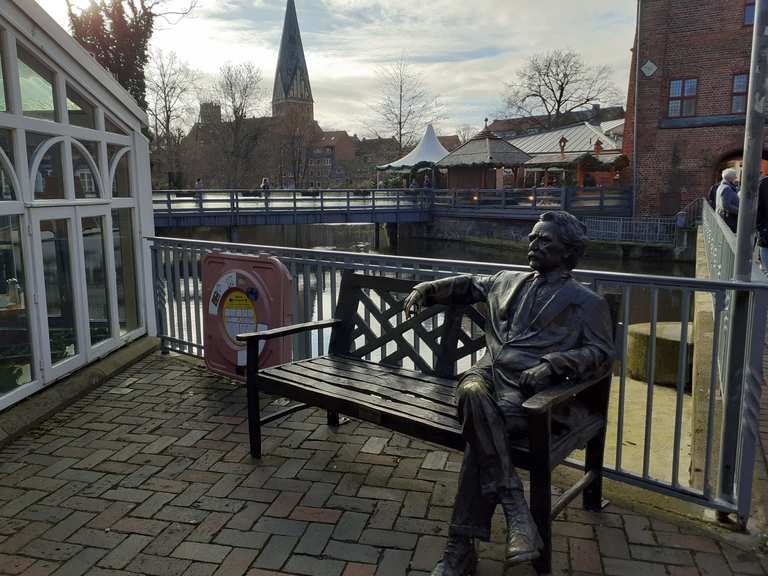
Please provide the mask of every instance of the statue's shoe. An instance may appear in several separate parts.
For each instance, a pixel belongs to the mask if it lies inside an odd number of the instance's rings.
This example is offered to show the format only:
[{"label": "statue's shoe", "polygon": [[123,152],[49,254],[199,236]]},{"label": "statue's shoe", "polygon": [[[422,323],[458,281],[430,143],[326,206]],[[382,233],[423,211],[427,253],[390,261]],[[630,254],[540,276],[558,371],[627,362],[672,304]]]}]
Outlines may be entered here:
[{"label": "statue's shoe", "polygon": [[505,560],[505,565],[510,566],[540,558],[543,543],[524,497],[522,490],[514,490],[502,496],[500,500],[507,524],[507,542]]},{"label": "statue's shoe", "polygon": [[437,563],[430,576],[471,576],[475,571],[477,564],[477,555],[473,544],[471,538],[465,538],[451,537],[447,543],[443,558]]}]

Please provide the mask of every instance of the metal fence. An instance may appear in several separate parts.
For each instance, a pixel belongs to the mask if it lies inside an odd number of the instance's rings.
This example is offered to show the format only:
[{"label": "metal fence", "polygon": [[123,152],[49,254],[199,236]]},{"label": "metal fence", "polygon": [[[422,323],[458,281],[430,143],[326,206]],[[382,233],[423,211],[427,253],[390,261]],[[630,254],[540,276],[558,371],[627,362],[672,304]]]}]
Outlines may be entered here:
[{"label": "metal fence", "polygon": [[[719,336],[727,291],[742,290],[748,293],[755,319],[765,310],[766,291],[762,286],[733,282],[576,270],[576,277],[610,298],[618,299],[619,325],[616,336],[617,350],[606,453],[606,476],[724,512],[735,512],[743,523],[749,515],[759,399],[753,384],[743,398],[743,409],[736,423],[738,434],[728,445],[722,445],[725,426],[715,409],[719,352],[725,342]],[[168,238],[149,238],[153,255],[159,332],[163,348],[200,357],[205,353],[202,335],[203,309],[200,264],[206,253],[222,251],[251,255],[270,254],[279,257],[293,276],[293,321],[300,322],[333,317],[342,270],[354,270],[367,274],[427,280],[460,273],[489,274],[504,269],[524,271],[525,267],[497,264],[197,241]],[[712,294],[715,304],[715,324],[712,348],[701,352],[711,357],[714,368],[709,383],[708,406],[701,421],[693,421],[688,385],[690,369],[689,344],[692,340],[688,322],[694,317],[696,293]],[[326,352],[330,333],[321,331],[295,341],[294,358],[303,358]],[[703,433],[700,458],[703,463],[702,481],[689,475],[693,429]],[[722,452],[738,454],[738,469],[731,484],[718,484]],[[665,334],[671,334],[680,341],[673,367],[657,353]],[[760,370],[762,347],[751,346],[742,360],[753,374]],[[764,339],[764,325],[756,321],[740,329],[748,330],[750,339]],[[672,374],[668,388],[659,385],[662,371]],[[645,338],[647,345],[633,349],[629,341]],[[421,346],[425,362],[432,363],[428,346]],[[723,451],[716,450],[719,438]],[[458,372],[468,368],[460,363]],[[418,336],[413,346],[419,350]]]},{"label": "metal fence", "polygon": [[675,245],[678,231],[675,219],[662,217],[652,218],[618,218],[580,217],[580,220],[586,225],[589,238],[594,240],[659,245]]}]

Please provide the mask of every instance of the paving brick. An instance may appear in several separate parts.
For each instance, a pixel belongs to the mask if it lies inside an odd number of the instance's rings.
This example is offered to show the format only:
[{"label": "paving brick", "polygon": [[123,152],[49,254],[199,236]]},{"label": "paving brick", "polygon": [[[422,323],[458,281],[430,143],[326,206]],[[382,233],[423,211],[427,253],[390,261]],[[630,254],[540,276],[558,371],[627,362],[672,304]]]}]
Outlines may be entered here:
[{"label": "paving brick", "polygon": [[600,554],[597,543],[595,541],[576,538],[570,538],[569,541],[571,568],[575,571],[596,574],[602,574],[602,570]]},{"label": "paving brick", "polygon": [[0,553],[8,553],[13,554],[33,540],[37,538],[47,531],[51,526],[50,524],[37,522],[31,522],[6,540],[0,544]]},{"label": "paving brick", "polygon": [[374,546],[331,540],[327,543],[323,556],[347,561],[365,563],[376,564],[379,558],[380,550]]},{"label": "paving brick", "polygon": [[31,491],[26,491],[20,496],[11,500],[2,506],[0,508],[0,517],[11,517],[15,516],[24,510],[29,506],[49,495],[45,492],[36,490],[29,490]]},{"label": "paving brick", "polygon": [[340,576],[344,567],[344,562],[336,560],[316,558],[309,556],[294,555],[288,561],[285,567],[288,572],[311,576]]},{"label": "paving brick", "polygon": [[53,573],[53,576],[79,576],[87,573],[91,567],[103,557],[107,552],[104,550],[96,548],[85,548],[64,563]]},{"label": "paving brick", "polygon": [[177,523],[172,523],[165,528],[162,533],[157,536],[150,545],[146,548],[145,552],[150,555],[167,556],[192,532],[193,526]]},{"label": "paving brick", "polygon": [[346,541],[357,541],[360,537],[368,521],[369,515],[361,513],[347,511],[342,515],[333,532],[333,538],[337,540]]},{"label": "paving brick", "polygon": [[414,549],[417,541],[417,535],[402,532],[392,531],[388,531],[373,529],[365,529],[359,540],[360,544],[370,544],[388,548]]},{"label": "paving brick", "polygon": [[233,547],[244,548],[251,548],[258,549],[262,548],[269,538],[270,534],[257,532],[233,530],[224,528],[215,536],[214,543]]},{"label": "paving brick", "polygon": [[229,513],[213,512],[206,517],[194,530],[187,539],[194,542],[210,542],[213,538],[227,523],[232,517]]},{"label": "paving brick", "polygon": [[297,545],[295,549],[295,553],[309,555],[321,555],[333,531],[333,526],[322,524],[310,524],[307,528]]},{"label": "paving brick", "polygon": [[60,522],[72,513],[72,510],[64,508],[35,504],[28,507],[17,515],[17,518],[33,521],[56,523]]},{"label": "paving brick", "polygon": [[84,548],[79,545],[52,541],[39,538],[32,541],[20,551],[20,554],[34,558],[59,562],[63,562],[68,560]]},{"label": "paving brick", "polygon": [[667,572],[664,566],[660,564],[655,564],[634,560],[629,560],[613,558],[603,558],[605,573],[608,576],[667,576]]},{"label": "paving brick", "polygon": [[674,565],[693,565],[693,559],[690,552],[686,550],[675,549],[656,546],[650,546],[630,545],[631,556],[635,559]]},{"label": "paving brick", "polygon": [[629,515],[624,516],[625,529],[629,542],[638,544],[651,545],[656,545],[657,543],[650,527],[650,523],[647,518],[639,516]]},{"label": "paving brick", "polygon": [[446,538],[425,535],[420,537],[412,558],[411,567],[416,570],[421,570],[431,572],[438,561],[442,558],[444,549],[446,542]]},{"label": "paving brick", "polygon": [[264,532],[278,535],[298,537],[302,535],[307,526],[306,522],[287,519],[261,517],[251,529],[258,532]]},{"label": "paving brick", "polygon": [[[169,523],[158,520],[127,517],[119,520],[110,527],[111,531],[127,533],[136,533],[151,536],[156,536],[168,527]],[[92,523],[90,527],[99,528]]]},{"label": "paving brick", "polygon": [[96,530],[89,528],[82,528],[69,537],[68,541],[92,547],[99,548],[113,549],[121,543],[126,537],[125,535],[115,532],[100,530]]},{"label": "paving brick", "polygon": [[214,576],[240,576],[246,573],[253,562],[257,555],[256,551],[248,549],[242,549],[233,549],[227,556],[224,561],[216,572]]},{"label": "paving brick", "polygon": [[374,576],[377,567],[369,564],[347,563],[344,570],[342,576]]},{"label": "paving brick", "polygon": [[403,550],[388,549],[383,552],[381,560],[378,565],[376,576],[405,576],[410,564],[412,553],[411,551]]},{"label": "paving brick", "polygon": [[174,557],[203,562],[221,563],[227,555],[231,551],[231,547],[214,544],[210,544],[195,542],[183,542],[170,554]]},{"label": "paving brick", "polygon": [[159,493],[155,493],[130,512],[132,516],[150,518],[154,515],[169,502],[174,498],[174,494],[161,492]]},{"label": "paving brick", "polygon": [[64,541],[86,524],[96,517],[96,514],[92,513],[70,510],[68,516],[45,533],[44,538],[56,541]]},{"label": "paving brick", "polygon": [[191,563],[189,560],[148,555],[149,554],[139,554],[127,567],[127,571],[150,576],[182,576]]},{"label": "paving brick", "polygon": [[371,517],[368,526],[372,528],[388,530],[393,527],[400,511],[400,503],[392,501],[378,501],[375,510]]},{"label": "paving brick", "polygon": [[207,511],[183,507],[173,506],[165,506],[155,515],[155,519],[182,523],[197,524],[203,521],[207,515]]},{"label": "paving brick", "polygon": [[257,558],[253,565],[258,568],[263,568],[273,570],[279,570],[285,563],[292,551],[298,541],[297,537],[291,536],[273,535],[269,540]]},{"label": "paving brick", "polygon": [[625,534],[623,530],[617,528],[598,526],[596,529],[600,550],[603,556],[627,559],[630,558],[629,548]]},{"label": "paving brick", "polygon": [[290,516],[291,519],[312,522],[318,522],[334,524],[336,523],[342,514],[342,511],[323,508],[313,508],[301,506],[296,506]]},{"label": "paving brick", "polygon": [[152,537],[136,534],[131,534],[126,539],[99,561],[99,565],[106,568],[121,570],[152,541]]}]

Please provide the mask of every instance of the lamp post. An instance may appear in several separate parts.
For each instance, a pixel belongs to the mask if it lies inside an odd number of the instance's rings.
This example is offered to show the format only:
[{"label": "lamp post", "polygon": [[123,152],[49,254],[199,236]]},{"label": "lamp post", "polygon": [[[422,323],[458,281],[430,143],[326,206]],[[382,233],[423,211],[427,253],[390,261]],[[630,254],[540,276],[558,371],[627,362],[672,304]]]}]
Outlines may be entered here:
[{"label": "lamp post", "polygon": [[[751,282],[754,233],[763,144],[768,73],[768,0],[756,0],[755,11],[743,159],[742,182],[737,226],[735,263],[733,281]],[[748,369],[746,353],[751,343],[746,341],[749,323],[750,300],[748,292],[735,291],[732,298],[731,325],[728,336],[727,365],[721,368],[727,375],[724,403],[724,424],[722,433],[719,493],[724,500],[733,501],[738,457],[736,448],[739,438],[743,391]],[[742,482],[751,482],[751,477],[742,478]]]}]

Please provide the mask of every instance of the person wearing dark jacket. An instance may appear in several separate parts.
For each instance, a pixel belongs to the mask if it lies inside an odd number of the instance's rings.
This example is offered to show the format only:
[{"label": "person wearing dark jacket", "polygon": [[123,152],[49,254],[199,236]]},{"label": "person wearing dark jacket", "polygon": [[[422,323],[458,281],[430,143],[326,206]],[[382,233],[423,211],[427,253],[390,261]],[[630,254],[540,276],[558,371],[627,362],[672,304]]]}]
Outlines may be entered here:
[{"label": "person wearing dark jacket", "polygon": [[723,219],[735,234],[738,220],[739,198],[739,189],[736,183],[739,175],[735,169],[729,168],[722,171],[722,181],[719,186],[716,195],[716,206],[717,212]]},{"label": "person wearing dark jacket", "polygon": [[758,198],[758,204],[756,221],[757,243],[759,247],[760,267],[764,272],[768,273],[768,176],[761,178],[759,187]]}]

